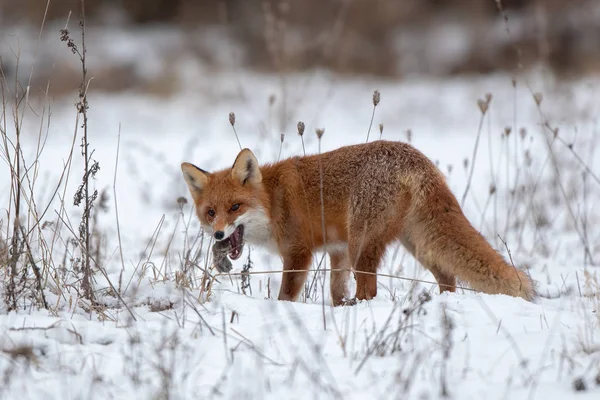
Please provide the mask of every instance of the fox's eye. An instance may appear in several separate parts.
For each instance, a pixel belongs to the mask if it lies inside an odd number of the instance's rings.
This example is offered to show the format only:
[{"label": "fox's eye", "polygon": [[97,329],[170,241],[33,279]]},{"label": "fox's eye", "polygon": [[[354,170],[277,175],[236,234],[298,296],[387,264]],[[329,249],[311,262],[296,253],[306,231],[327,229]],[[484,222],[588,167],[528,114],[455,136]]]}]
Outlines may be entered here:
[{"label": "fox's eye", "polygon": [[236,211],[240,208],[240,204],[238,203],[234,204],[233,204],[230,210],[232,211]]},{"label": "fox's eye", "polygon": [[215,211],[213,209],[209,209],[207,213],[210,217],[214,217],[215,215]]}]

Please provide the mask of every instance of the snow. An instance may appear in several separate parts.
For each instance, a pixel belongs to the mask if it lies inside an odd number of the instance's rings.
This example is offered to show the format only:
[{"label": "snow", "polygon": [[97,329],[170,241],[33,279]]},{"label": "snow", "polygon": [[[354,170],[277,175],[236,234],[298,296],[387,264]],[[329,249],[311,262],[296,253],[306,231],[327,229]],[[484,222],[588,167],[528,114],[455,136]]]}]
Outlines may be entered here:
[{"label": "snow", "polygon": [[[558,179],[546,146],[546,118],[597,177],[600,172],[597,127],[599,79],[556,82],[542,71],[520,76],[514,89],[511,75],[431,80],[424,78],[401,81],[340,77],[321,71],[278,77],[240,71],[213,71],[209,73],[190,60],[182,63],[183,89],[168,99],[133,92],[114,94],[90,91],[89,129],[90,145],[101,167],[92,186],[108,193],[107,211],[98,213],[98,227],[103,236],[101,264],[128,307],[123,307],[100,272],[96,274],[97,297],[108,308],[92,311],[73,289],[74,277],[49,278],[46,293],[50,311],[27,305],[20,311],[7,313],[4,304],[0,310],[0,398],[64,398],[389,399],[396,398],[439,399],[445,386],[450,397],[458,399],[574,398],[574,380],[582,378],[587,390],[577,392],[577,398],[597,399],[600,388],[594,381],[600,373],[600,287],[597,267],[590,265],[582,243],[586,242],[597,264],[600,259],[600,214],[594,207],[600,196],[600,187],[588,173],[585,185],[582,180],[583,167],[565,145],[553,143],[560,173]],[[306,123],[304,142],[307,154],[320,151],[314,130],[325,127],[321,151],[364,141],[373,109],[371,97],[374,89],[381,91],[370,139],[379,138],[379,122],[384,124],[383,139],[406,140],[410,129],[411,142],[439,165],[459,200],[468,181],[462,160],[471,158],[481,116],[476,101],[491,92],[493,98],[483,124],[471,188],[465,206],[466,215],[507,258],[502,235],[517,266],[527,267],[543,295],[535,304],[501,295],[487,295],[464,290],[440,295],[435,284],[380,277],[378,298],[349,307],[328,307],[328,281],[316,280],[316,292],[296,303],[276,301],[280,274],[250,275],[251,293],[242,294],[240,276],[218,276],[209,295],[199,290],[202,273],[197,267],[188,276],[192,285],[176,286],[185,250],[201,251],[198,266],[205,267],[208,239],[202,239],[178,165],[185,160],[209,170],[230,166],[239,149],[227,115],[234,110],[240,143],[251,148],[262,163],[279,159],[281,133],[285,134],[280,157],[302,154],[302,144],[294,128],[300,119]],[[51,100],[50,122],[44,101],[32,95],[32,110],[24,111],[24,157],[29,166],[33,162],[39,129],[48,138],[39,161],[39,177],[35,197],[38,213],[48,204],[70,150],[75,126],[75,95]],[[379,272],[428,281],[434,278],[401,249],[392,247]],[[70,205],[82,172],[78,135],[65,198],[66,213],[75,231],[82,211]],[[252,272],[280,270],[281,260],[258,248],[251,248]],[[0,166],[0,204],[8,204],[10,183],[7,165]],[[63,228],[54,259],[58,268],[69,232]],[[55,198],[43,221],[57,221],[61,201]],[[511,196],[511,190],[535,183],[537,192]],[[233,268],[238,273],[247,261],[249,246]],[[541,114],[532,97],[537,91],[542,93]],[[180,210],[176,202],[181,195],[189,200]],[[496,196],[489,197],[490,184],[496,184]],[[501,134],[507,126],[512,128],[508,139]],[[530,152],[531,165],[527,167],[524,151]],[[521,127],[528,133],[524,140],[519,137]],[[117,216],[122,236],[117,237]],[[49,241],[52,230],[42,232]],[[313,269],[322,258],[317,253]]]}]

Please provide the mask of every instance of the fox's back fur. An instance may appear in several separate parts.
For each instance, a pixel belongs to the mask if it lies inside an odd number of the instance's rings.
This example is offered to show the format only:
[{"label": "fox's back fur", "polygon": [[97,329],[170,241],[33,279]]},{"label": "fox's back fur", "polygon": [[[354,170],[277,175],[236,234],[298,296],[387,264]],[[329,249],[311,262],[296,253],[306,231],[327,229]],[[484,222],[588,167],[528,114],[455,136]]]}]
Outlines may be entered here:
[{"label": "fox's back fur", "polygon": [[[223,193],[249,192],[249,209],[261,209],[268,222],[261,232],[246,232],[248,241],[270,243],[284,259],[284,270],[306,270],[315,250],[326,250],[331,258],[332,268],[342,270],[332,272],[331,295],[335,305],[343,301],[349,268],[356,270],[356,298],[371,299],[377,294],[376,271],[388,244],[399,240],[416,259],[433,274],[442,291],[455,291],[456,277],[467,282],[476,290],[492,294],[505,294],[531,300],[535,297],[533,282],[528,275],[508,264],[467,220],[456,198],[447,186],[444,176],[428,158],[409,144],[387,141],[377,141],[372,143],[349,146],[317,155],[296,157],[259,167],[250,150],[241,151],[233,168],[206,175],[206,183],[200,192],[190,185],[201,222],[209,228],[202,207],[222,201]],[[289,300],[296,299],[307,274],[290,273],[284,275],[279,298]],[[245,173],[259,178],[250,183],[241,180]],[[195,171],[182,167],[188,183]],[[235,196],[225,201],[233,202]]]}]

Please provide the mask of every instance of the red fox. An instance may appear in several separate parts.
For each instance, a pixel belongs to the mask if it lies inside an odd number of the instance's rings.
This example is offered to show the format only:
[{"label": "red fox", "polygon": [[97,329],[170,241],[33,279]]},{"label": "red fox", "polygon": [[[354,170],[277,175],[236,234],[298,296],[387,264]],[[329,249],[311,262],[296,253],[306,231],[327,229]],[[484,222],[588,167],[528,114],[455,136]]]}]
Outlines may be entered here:
[{"label": "red fox", "polygon": [[440,292],[456,290],[456,277],[469,283],[473,289],[490,294],[506,294],[532,301],[535,297],[534,283],[526,273],[508,264],[467,220],[457,200],[445,182],[445,177],[427,157],[409,144],[389,141],[377,141],[364,144],[352,145],[316,155],[296,157],[260,166],[254,154],[247,148],[240,152],[231,168],[210,173],[184,161],[181,166],[202,226],[234,260],[241,256],[244,242],[265,246],[282,257],[284,270],[300,271],[283,274],[278,300],[295,301],[302,290],[314,251],[327,251],[331,261],[330,295],[334,306],[347,303],[347,281],[350,271],[354,268],[356,284],[355,300],[369,300],[377,295],[377,270],[387,246],[394,241],[399,241],[436,279]]}]

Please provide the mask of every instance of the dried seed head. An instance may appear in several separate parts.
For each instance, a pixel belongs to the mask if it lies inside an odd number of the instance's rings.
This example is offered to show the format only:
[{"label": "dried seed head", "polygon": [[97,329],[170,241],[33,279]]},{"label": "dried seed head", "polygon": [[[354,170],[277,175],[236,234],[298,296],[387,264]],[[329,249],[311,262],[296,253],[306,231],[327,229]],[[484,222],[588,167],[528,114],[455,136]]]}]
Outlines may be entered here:
[{"label": "dried seed head", "polygon": [[320,129],[316,129],[316,134],[319,140],[320,139],[321,139],[324,134],[325,130],[324,128],[318,128]]},{"label": "dried seed head", "polygon": [[67,47],[71,49],[72,53],[75,54],[78,52],[77,47],[73,41],[70,37],[70,34],[68,29],[65,28],[60,30],[60,40],[65,42],[67,43]]},{"label": "dried seed head", "polygon": [[236,121],[235,113],[234,112],[230,112],[229,115],[229,123],[232,125],[230,126],[234,126]]},{"label": "dried seed head", "polygon": [[522,127],[519,132],[521,138],[523,141],[526,137],[527,133],[526,129]]},{"label": "dried seed head", "polygon": [[453,170],[453,164],[448,164],[447,167],[448,175],[452,175],[451,174]]},{"label": "dried seed head", "polygon": [[489,194],[492,195],[495,193],[496,193],[496,189],[497,189],[495,184],[490,184],[489,190]]},{"label": "dried seed head", "polygon": [[269,97],[269,106],[273,106],[276,100],[276,96],[273,94],[272,93]]},{"label": "dried seed head", "polygon": [[407,138],[407,142],[409,142],[410,143],[412,139],[412,130],[410,129],[409,128],[406,132]]},{"label": "dried seed head", "polygon": [[557,127],[552,130],[554,137],[555,138],[559,137],[558,136],[559,130],[559,128]]},{"label": "dried seed head", "polygon": [[301,121],[299,121],[297,125],[297,130],[299,135],[302,137],[305,129],[305,124]]},{"label": "dried seed head", "polygon": [[539,105],[541,104],[543,99],[543,95],[542,94],[538,92],[539,93],[535,93],[533,96],[537,106],[541,106]]},{"label": "dried seed head", "polygon": [[381,124],[380,122],[379,127],[380,134],[382,134],[384,126],[382,122]]},{"label": "dried seed head", "polygon": [[482,99],[478,99],[477,102],[477,104],[482,114],[484,114],[487,112],[489,104],[483,100]]},{"label": "dried seed head", "polygon": [[373,100],[373,105],[376,106],[379,104],[380,100],[380,92],[377,90],[376,89],[373,93],[372,102]]},{"label": "dried seed head", "polygon": [[514,89],[515,87],[516,89],[517,83],[517,82],[516,78],[512,78],[511,82]]},{"label": "dried seed head", "polygon": [[478,99],[477,104],[482,114],[486,113],[489,107],[490,103],[492,99],[492,94],[490,93],[486,93],[484,97],[484,100],[480,99]]},{"label": "dried seed head", "polygon": [[526,150],[525,153],[525,165],[529,167],[530,166],[532,165],[532,161],[533,161],[531,154],[529,150]]},{"label": "dried seed head", "polygon": [[512,130],[510,126],[509,128],[508,126],[504,128],[504,134],[507,136],[509,136]]},{"label": "dried seed head", "polygon": [[186,198],[182,196],[181,196],[177,198],[177,204],[181,207],[186,204],[188,203]]},{"label": "dried seed head", "polygon": [[468,169],[469,164],[469,160],[468,158],[464,158],[463,163],[463,165],[464,169]]},{"label": "dried seed head", "polygon": [[285,134],[283,133],[281,133],[280,138],[281,143],[285,142],[284,141]]},{"label": "dried seed head", "polygon": [[63,41],[68,41],[69,39],[69,33],[68,29],[64,28],[65,29],[60,29],[60,40]]}]

